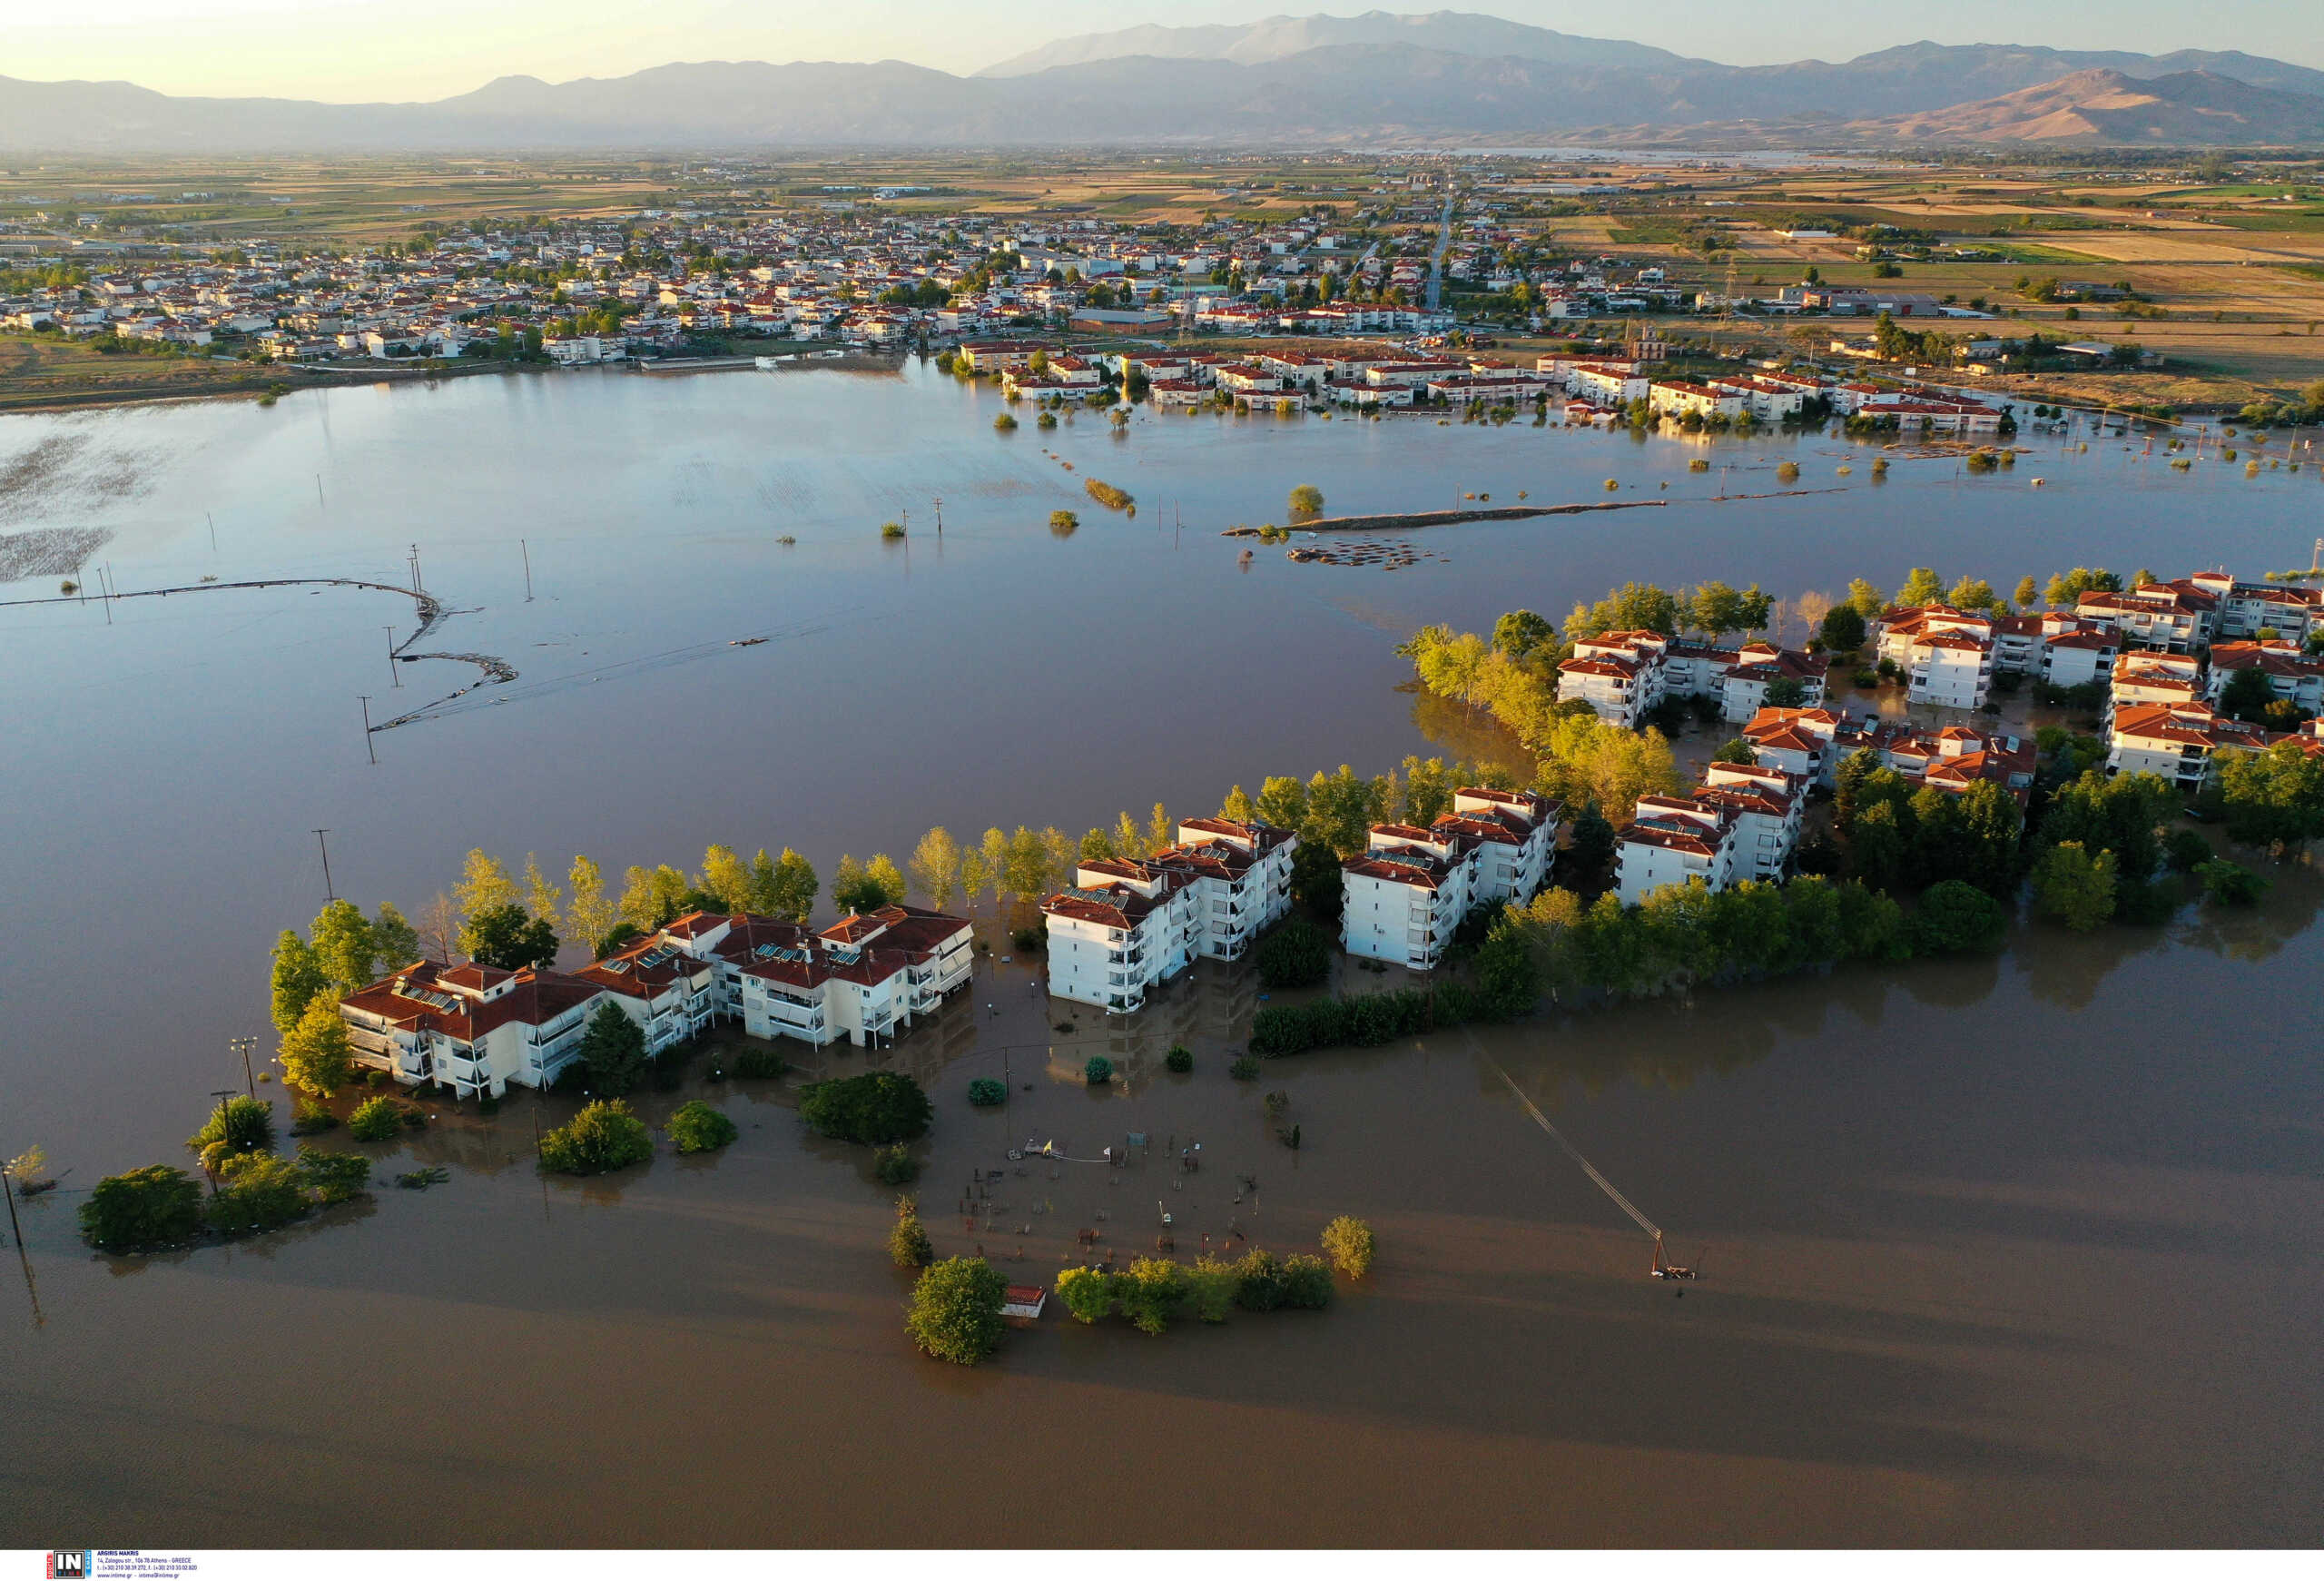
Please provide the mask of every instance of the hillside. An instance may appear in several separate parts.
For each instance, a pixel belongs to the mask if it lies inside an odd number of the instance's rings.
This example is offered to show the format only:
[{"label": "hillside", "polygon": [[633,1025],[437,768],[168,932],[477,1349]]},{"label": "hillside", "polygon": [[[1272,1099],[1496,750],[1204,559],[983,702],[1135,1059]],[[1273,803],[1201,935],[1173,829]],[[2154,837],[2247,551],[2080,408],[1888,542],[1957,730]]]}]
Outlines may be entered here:
[{"label": "hillside", "polygon": [[2093,69],[2008,94],[1935,111],[1856,124],[1846,129],[1854,134],[1916,143],[2034,143],[2112,145],[2299,144],[2324,142],[2324,99],[2271,92],[2204,71],[2188,71],[2142,81],[2112,70]]}]

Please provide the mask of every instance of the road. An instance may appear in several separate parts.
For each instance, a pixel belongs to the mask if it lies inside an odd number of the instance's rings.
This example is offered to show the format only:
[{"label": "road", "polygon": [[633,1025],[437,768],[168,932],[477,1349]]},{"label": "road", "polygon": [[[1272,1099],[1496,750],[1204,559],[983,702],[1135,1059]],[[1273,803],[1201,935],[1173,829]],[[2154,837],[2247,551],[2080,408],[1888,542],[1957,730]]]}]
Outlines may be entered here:
[{"label": "road", "polygon": [[1442,295],[1443,259],[1450,246],[1455,195],[1448,192],[1440,222],[1437,241],[1432,258],[1425,305],[1430,311],[1440,310]]}]

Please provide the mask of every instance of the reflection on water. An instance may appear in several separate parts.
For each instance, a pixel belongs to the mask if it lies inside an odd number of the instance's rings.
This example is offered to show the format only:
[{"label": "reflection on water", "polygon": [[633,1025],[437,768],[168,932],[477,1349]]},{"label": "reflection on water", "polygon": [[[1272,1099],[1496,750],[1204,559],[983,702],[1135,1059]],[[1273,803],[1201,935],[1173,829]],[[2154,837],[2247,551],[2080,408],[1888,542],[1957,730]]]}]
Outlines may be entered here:
[{"label": "reflection on water", "polygon": [[[1714,505],[1685,445],[1554,430],[1140,417],[1124,440],[1083,423],[1048,437],[1075,472],[990,432],[994,397],[910,370],[899,377],[472,380],[222,407],[0,421],[0,476],[20,464],[46,523],[103,529],[124,588],[275,573],[400,579],[416,542],[427,583],[458,608],[440,646],[510,655],[538,691],[363,743],[356,698],[406,696],[362,595],[240,595],[0,611],[4,719],[0,1083],[12,1134],[77,1172],[25,1212],[44,1326],[0,1321],[0,1410],[30,1443],[0,1530],[21,1546],[74,1527],[137,1542],[427,1544],[901,1542],[2316,1542],[2324,1092],[2296,994],[2319,970],[2315,876],[2287,868],[2260,907],[2084,936],[2028,927],[2003,957],[1792,978],[1271,1064],[1256,1083],[1226,1075],[1261,996],[1249,973],[1204,964],[1128,1022],[1051,1004],[1029,963],[980,957],[972,991],[890,1050],[793,1051],[793,1075],[636,1094],[649,1124],[699,1095],[737,1118],[734,1147],[586,1182],[537,1177],[531,1140],[570,1100],[451,1113],[375,1154],[380,1191],[260,1244],[93,1260],[71,1233],[77,1191],[124,1164],[175,1158],[205,1092],[241,1076],[226,1040],[264,1028],[267,944],[323,898],[312,829],[328,827],[338,892],[419,912],[468,849],[683,864],[709,843],[902,854],[927,825],[1088,827],[1128,805],[1202,809],[1266,774],[1506,753],[1499,735],[1400,687],[1392,634],[1440,618],[1475,630],[1514,604],[1551,615],[1629,578],[1826,588],[1925,563],[2006,583],[2072,564],[2283,564],[2309,538],[2307,477],[2174,479],[2116,455],[2043,456],[2042,492],[1900,459],[1886,488]],[[863,1152],[803,1134],[797,1086],[875,1065],[911,1072],[937,1102],[919,1190],[941,1252],[985,1250],[1023,1278],[1053,1274],[1088,1228],[1119,1254],[1204,1245],[1304,1250],[1339,1211],[1379,1227],[1381,1267],[1328,1313],[1251,1316],[1163,1338],[1049,1322],[973,1376],[920,1362],[901,1338],[887,1202]],[[1426,509],[1457,490],[1588,499],[1609,475],[1673,501],[1668,509],[1457,529],[1405,572],[1295,565],[1215,537],[1313,481],[1341,509]],[[1490,1058],[1706,1272],[1683,1299],[1645,1279],[1645,1240],[1532,1125],[1483,1060]],[[898,1453],[1002,1441],[1016,1481],[895,1477]],[[1121,1145],[1145,1132],[1126,1168],[1005,1161],[1028,1135]],[[1142,503],[1050,536],[1091,468]],[[1304,1146],[1282,1146],[1261,1102],[1285,1090]],[[969,1080],[1008,1074],[1006,1107],[970,1109]],[[726,639],[782,626],[820,634],[745,650]],[[424,1164],[453,1174],[424,1193],[389,1183]],[[1787,441],[1754,440],[1738,458],[1771,467]],[[1080,1070],[1097,1052],[1119,1073],[1094,1092]]]}]

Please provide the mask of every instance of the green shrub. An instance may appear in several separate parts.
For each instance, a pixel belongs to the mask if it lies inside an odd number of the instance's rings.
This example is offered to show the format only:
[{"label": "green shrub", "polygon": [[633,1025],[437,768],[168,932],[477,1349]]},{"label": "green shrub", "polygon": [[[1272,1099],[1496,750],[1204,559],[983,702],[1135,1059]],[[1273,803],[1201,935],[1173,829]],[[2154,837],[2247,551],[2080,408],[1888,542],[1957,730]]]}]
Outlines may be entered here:
[{"label": "green shrub", "polygon": [[933,1260],[932,1245],[917,1213],[916,1199],[907,1193],[896,1199],[896,1219],[889,1239],[889,1248],[895,1266],[903,1269],[926,1268]]},{"label": "green shrub", "polygon": [[2165,843],[2165,855],[2170,866],[2178,872],[2193,872],[2213,859],[2213,852],[2209,843],[2198,832],[2182,828],[2171,831]]},{"label": "green shrub", "polygon": [[1339,1271],[1352,1279],[1360,1279],[1368,1271],[1375,1254],[1375,1239],[1373,1230],[1365,1220],[1347,1216],[1339,1216],[1330,1221],[1322,1233],[1321,1243],[1324,1251]]},{"label": "green shrub", "polygon": [[1987,893],[1960,880],[1945,880],[1930,886],[1923,894],[1913,924],[1914,948],[1917,954],[1989,954],[2001,948],[2008,916],[2002,904]]},{"label": "green shrub", "polygon": [[272,1154],[243,1153],[231,1161],[222,1183],[204,1204],[204,1220],[212,1232],[229,1238],[273,1230],[305,1215],[310,1205],[300,1167]]},{"label": "green shrub", "polygon": [[1255,1247],[1232,1266],[1236,1281],[1235,1304],[1246,1310],[1264,1312],[1273,1310],[1283,1305],[1283,1264],[1271,1253]]},{"label": "green shrub", "polygon": [[1184,1074],[1192,1072],[1194,1060],[1191,1051],[1180,1044],[1173,1044],[1165,1055],[1166,1069],[1174,1073]]},{"label": "green shrub", "polygon": [[232,1097],[210,1112],[202,1128],[187,1140],[186,1147],[202,1157],[206,1168],[216,1169],[227,1156],[244,1152],[270,1151],[276,1142],[271,1103],[248,1097]]},{"label": "green shrub", "polygon": [[2217,904],[2244,906],[2255,904],[2269,885],[2269,881],[2239,864],[2223,860],[2204,862],[2192,870],[2201,881],[2207,900]]},{"label": "green shrub", "polygon": [[1114,1274],[1099,1269],[1074,1268],[1062,1270],[1056,1280],[1055,1291],[1070,1315],[1086,1325],[1094,1323],[1114,1311]]},{"label": "green shrub", "polygon": [[624,1100],[598,1100],[585,1106],[567,1125],[545,1133],[540,1141],[541,1164],[555,1172],[592,1176],[625,1168],[652,1158],[653,1143],[649,1131]]},{"label": "green shrub", "polygon": [[1233,1079],[1246,1082],[1256,1079],[1260,1072],[1261,1067],[1258,1060],[1247,1054],[1236,1058],[1229,1065],[1229,1074]]},{"label": "green shrub", "polygon": [[1330,973],[1330,948],[1325,934],[1304,915],[1293,914],[1261,939],[1254,954],[1261,983],[1270,989],[1308,986],[1324,982]]},{"label": "green shrub", "polygon": [[1295,1255],[1283,1260],[1279,1275],[1283,1306],[1293,1309],[1319,1309],[1327,1307],[1333,1299],[1334,1290],[1330,1267],[1319,1256]]},{"label": "green shrub", "polygon": [[733,1062],[733,1072],[739,1077],[753,1079],[768,1079],[781,1076],[789,1067],[781,1054],[773,1049],[753,1045],[745,1047],[737,1053]]},{"label": "green shrub", "polygon": [[337,1128],[340,1122],[336,1115],[320,1104],[301,1101],[296,1104],[291,1132],[294,1136],[320,1134]]},{"label": "green shrub", "polygon": [[1239,1281],[1233,1265],[1207,1255],[1198,1259],[1187,1274],[1187,1304],[1199,1322],[1225,1323],[1234,1304]]},{"label": "green shrub", "polygon": [[905,1145],[899,1143],[876,1149],[873,1157],[874,1176],[884,1185],[905,1185],[917,1179],[921,1171],[921,1164]]},{"label": "green shrub", "polygon": [[1007,1088],[1001,1081],[990,1078],[976,1078],[969,1083],[967,1092],[968,1101],[972,1106],[982,1107],[999,1106],[1007,1100]]},{"label": "green shrub", "polygon": [[1142,1332],[1157,1335],[1165,1331],[1189,1295],[1187,1270],[1174,1260],[1167,1259],[1141,1258],[1133,1260],[1127,1273],[1117,1278],[1113,1286],[1116,1307]]},{"label": "green shrub", "polygon": [[1112,1062],[1104,1055],[1093,1055],[1086,1062],[1084,1072],[1087,1084],[1093,1086],[1105,1084],[1110,1082],[1114,1069]]},{"label": "green shrub", "polygon": [[924,1092],[910,1076],[891,1072],[871,1072],[853,1077],[812,1082],[801,1090],[800,1115],[813,1131],[837,1140],[878,1146],[917,1138],[926,1132],[933,1111]]},{"label": "green shrub", "polygon": [[371,1165],[369,1159],[359,1153],[329,1151],[303,1143],[298,1146],[295,1165],[302,1184],[323,1204],[340,1203],[362,1193],[368,1185]]},{"label": "green shrub", "polygon": [[406,1104],[399,1099],[383,1095],[368,1100],[354,1110],[347,1122],[350,1136],[361,1142],[393,1141],[406,1127]]},{"label": "green shrub", "polygon": [[81,1233],[91,1245],[106,1251],[122,1252],[183,1241],[197,1232],[202,1221],[202,1187],[182,1170],[158,1164],[101,1179],[78,1210]]},{"label": "green shrub", "polygon": [[990,1357],[1004,1331],[1000,1312],[1007,1285],[1001,1274],[982,1259],[954,1258],[925,1268],[918,1280],[908,1310],[906,1326],[917,1347],[931,1357],[961,1365],[975,1365]]},{"label": "green shrub", "polygon": [[682,1155],[718,1150],[734,1141],[739,1134],[736,1123],[719,1110],[701,1101],[690,1101],[673,1112],[665,1128]]}]

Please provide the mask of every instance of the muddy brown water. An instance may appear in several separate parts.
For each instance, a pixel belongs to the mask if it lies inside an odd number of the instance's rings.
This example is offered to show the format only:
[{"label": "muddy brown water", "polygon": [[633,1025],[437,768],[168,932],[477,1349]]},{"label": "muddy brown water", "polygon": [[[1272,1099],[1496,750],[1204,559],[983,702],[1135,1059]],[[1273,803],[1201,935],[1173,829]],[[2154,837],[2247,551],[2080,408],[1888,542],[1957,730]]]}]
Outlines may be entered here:
[{"label": "muddy brown water", "polygon": [[[496,380],[0,424],[0,460],[74,437],[41,525],[103,529],[120,586],[290,575],[399,578],[409,545],[456,613],[437,643],[514,662],[511,698],[390,733],[367,765],[353,700],[391,692],[380,598],[283,591],[0,610],[0,1151],[44,1144],[66,1187],[32,1203],[0,1332],[0,1530],[11,1543],[305,1545],[823,1543],[2317,1543],[2324,1097],[2314,1039],[2317,881],[2287,870],[2259,912],[2076,938],[2029,929],[2000,960],[1854,972],[1274,1063],[1250,1085],[1226,1074],[1258,991],[1207,967],[1111,1029],[1032,993],[1030,963],[985,961],[972,993],[885,1056],[929,1082],[939,1113],[919,1191],[940,1250],[986,1250],[1046,1283],[1086,1227],[1128,1254],[1169,1210],[1180,1256],[1237,1225],[1275,1250],[1305,1250],[1335,1212],[1372,1219],[1384,1248],[1375,1274],[1325,1313],[1252,1315],[1157,1339],[1050,1318],[972,1372],[915,1357],[882,1247],[889,1203],[860,1152],[803,1135],[786,1086],[731,1082],[639,1097],[650,1117],[700,1093],[743,1122],[734,1148],[598,1181],[542,1181],[530,1167],[533,1099],[374,1150],[384,1171],[440,1162],[447,1185],[374,1197],[263,1241],[133,1260],[92,1259],[71,1234],[77,1193],[101,1173],[181,1153],[211,1091],[241,1081],[225,1040],[264,1029],[264,949],[322,898],[312,827],[328,826],[340,892],[418,909],[476,844],[512,859],[691,862],[707,840],[901,855],[926,824],[1108,824],[1118,807],[1207,808],[1226,782],[1350,761],[1367,773],[1458,729],[1402,695],[1391,643],[1424,619],[1476,627],[1517,601],[1551,614],[1629,576],[1825,587],[1924,562],[2006,579],[2073,563],[2290,565],[2306,544],[2313,475],[2170,480],[2118,454],[2043,459],[2043,491],[1911,462],[1821,498],[1712,506],[1688,446],[1553,430],[1144,418],[1122,441],[1086,423],[1046,436],[1080,468],[1068,475],[990,432],[992,396],[907,375]],[[1581,499],[1612,472],[1674,499],[1670,510],[1447,529],[1446,557],[1394,576],[1236,558],[1218,527],[1275,519],[1292,483],[1317,481],[1337,509],[1429,509],[1468,489]],[[1647,1240],[1528,1119],[1494,1072],[1503,1068],[1705,1275],[1681,1297],[1646,1278]],[[1140,1130],[1156,1144],[1129,1166],[1003,1175],[994,1230],[963,1228],[957,1191],[1029,1137],[1084,1156]],[[1139,495],[1136,521],[1091,511],[1069,541],[1045,527],[1088,473]],[[1815,440],[1711,451],[1755,467],[1832,446]],[[965,1084],[1003,1065],[1009,1108],[970,1111]],[[1305,1146],[1273,1141],[1262,1094],[1282,1089]],[[1203,1142],[1204,1168],[1171,1190],[1170,1141]],[[150,488],[126,502],[103,479],[133,454]],[[1080,1080],[1093,1048],[1125,1068],[1102,1092]],[[911,509],[911,543],[882,546],[877,523]],[[1159,1069],[1174,1038],[1197,1052],[1190,1077]]]}]

